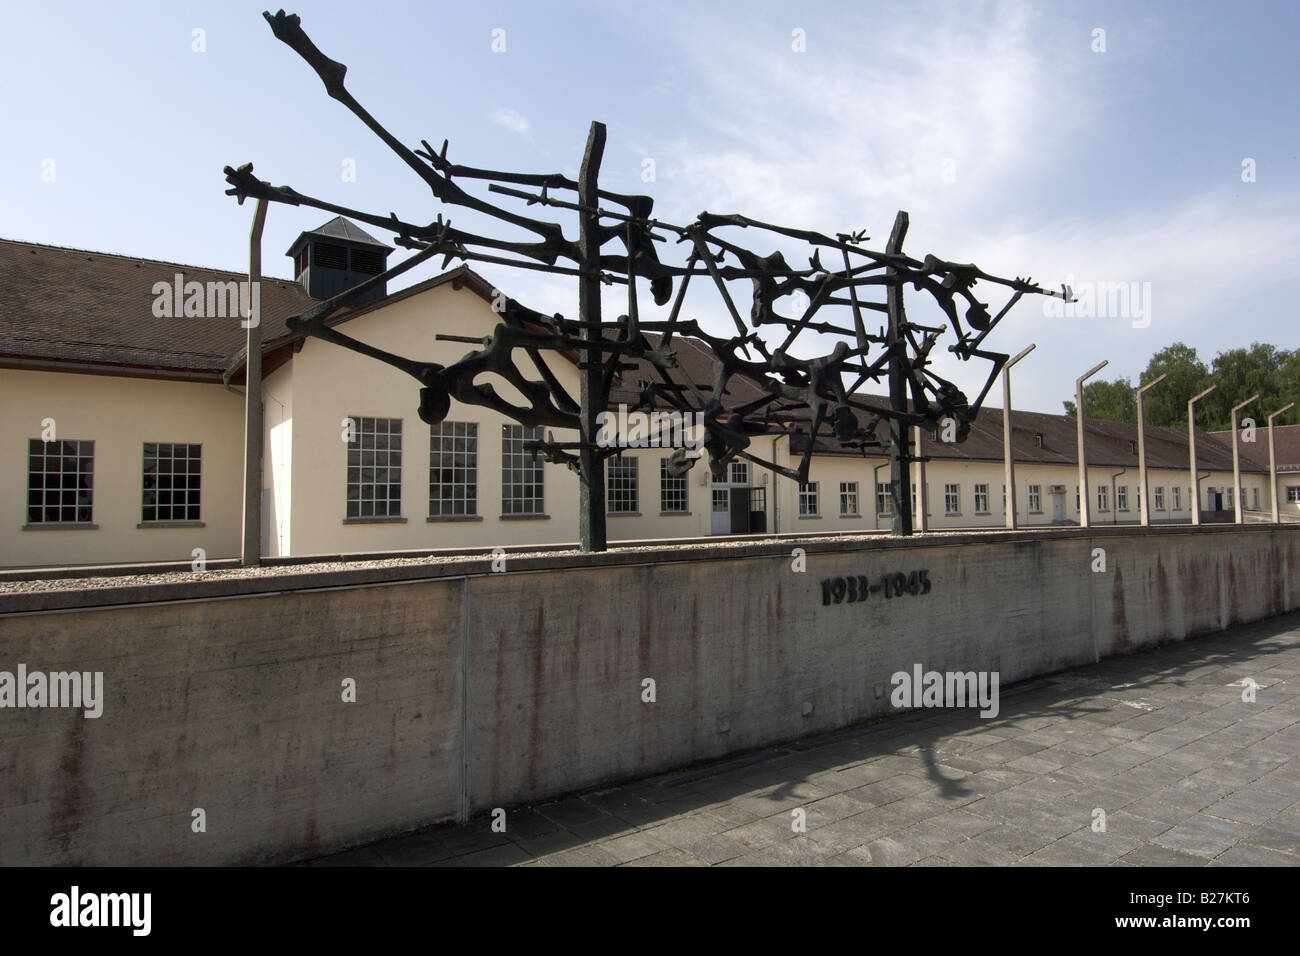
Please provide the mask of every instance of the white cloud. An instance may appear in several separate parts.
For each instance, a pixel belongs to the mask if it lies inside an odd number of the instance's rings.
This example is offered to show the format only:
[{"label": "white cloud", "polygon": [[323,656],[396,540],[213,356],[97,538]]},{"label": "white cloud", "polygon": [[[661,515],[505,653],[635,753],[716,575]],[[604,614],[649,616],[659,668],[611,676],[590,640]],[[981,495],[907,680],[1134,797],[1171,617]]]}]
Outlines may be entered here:
[{"label": "white cloud", "polygon": [[491,116],[493,122],[511,131],[524,136],[528,136],[530,132],[530,124],[526,117],[512,109],[502,108],[495,111]]},{"label": "white cloud", "polygon": [[[1199,348],[1204,359],[1257,338],[1288,347],[1277,310],[1290,307],[1285,281],[1300,243],[1300,197],[1226,181],[1221,191],[1098,206],[1096,187],[1076,158],[1113,147],[1098,140],[1109,124],[1105,91],[1079,74],[1097,60],[1064,57],[1045,40],[1037,12],[1017,3],[945,7],[923,18],[882,17],[808,23],[808,52],[795,53],[761,21],[734,20],[704,26],[693,8],[690,28],[665,26],[662,36],[685,43],[697,66],[680,82],[683,117],[667,143],[634,129],[635,151],[657,159],[656,215],[684,224],[703,209],[829,232],[866,228],[873,248],[881,248],[898,208],[913,215],[907,250],[976,263],[993,274],[1031,276],[1052,290],[1072,275],[1075,282],[1131,281],[1152,283],[1151,325],[1141,329],[1124,319],[1046,318],[1041,299],[1024,298],[986,344],[1009,354],[1035,341],[1039,349],[1015,372],[1017,406],[1057,412],[1078,374],[1104,357],[1111,362],[1103,376],[1138,375],[1152,353],[1178,339]],[[519,272],[503,277],[513,295],[535,307],[572,314],[577,294],[571,280]],[[715,289],[704,280],[693,282],[685,313],[718,334],[733,328]],[[987,362],[956,363],[940,342],[935,369],[974,395],[987,374]],[[781,247],[792,265],[802,264],[810,250],[750,231],[731,234],[758,253]],[[607,317],[625,309],[617,288],[604,290]],[[912,296],[908,313],[923,322],[932,318],[922,296]],[[827,42],[831,33],[865,38],[853,47]],[[742,315],[748,311],[747,289],[733,288]],[[658,317],[647,295],[641,296],[642,317]],[[677,262],[683,251],[670,243],[660,250]],[[1069,199],[1082,189],[1092,202]],[[944,181],[947,160],[956,178]]]}]

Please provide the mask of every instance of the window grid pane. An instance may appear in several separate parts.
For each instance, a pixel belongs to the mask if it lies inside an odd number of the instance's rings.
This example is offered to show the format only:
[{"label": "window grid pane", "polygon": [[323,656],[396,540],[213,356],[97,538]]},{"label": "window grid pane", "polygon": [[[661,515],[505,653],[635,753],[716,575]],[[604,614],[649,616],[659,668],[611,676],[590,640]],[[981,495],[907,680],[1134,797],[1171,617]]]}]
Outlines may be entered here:
[{"label": "window grid pane", "polygon": [[28,464],[28,523],[90,523],[92,519],[94,441],[56,440],[47,442],[37,439],[29,439]]},{"label": "window grid pane", "polygon": [[180,443],[150,443],[143,443],[142,522],[169,521],[200,521],[201,503],[201,445]]},{"label": "window grid pane", "polygon": [[541,427],[530,428],[518,425],[504,425],[502,435],[502,515],[541,515],[544,508],[544,462],[524,447],[526,442],[544,440]]},{"label": "window grid pane", "polygon": [[638,490],[637,486],[638,458],[620,455],[607,459],[607,511],[613,514],[626,514],[638,512]]},{"label": "window grid pane", "polygon": [[477,515],[477,423],[444,422],[431,426],[430,450],[429,517],[462,516]]},{"label": "window grid pane", "polygon": [[348,444],[346,518],[372,518],[399,517],[401,513],[401,444],[402,420],[349,416],[354,425],[352,439]]},{"label": "window grid pane", "polygon": [[840,515],[845,516],[858,516],[858,482],[840,482]]},{"label": "window grid pane", "polygon": [[662,458],[660,462],[661,492],[661,512],[668,513],[688,513],[688,480],[686,475],[676,476],[671,475],[669,468],[670,458]]},{"label": "window grid pane", "polygon": [[806,484],[801,484],[799,490],[799,515],[818,515],[818,482],[811,482]]}]

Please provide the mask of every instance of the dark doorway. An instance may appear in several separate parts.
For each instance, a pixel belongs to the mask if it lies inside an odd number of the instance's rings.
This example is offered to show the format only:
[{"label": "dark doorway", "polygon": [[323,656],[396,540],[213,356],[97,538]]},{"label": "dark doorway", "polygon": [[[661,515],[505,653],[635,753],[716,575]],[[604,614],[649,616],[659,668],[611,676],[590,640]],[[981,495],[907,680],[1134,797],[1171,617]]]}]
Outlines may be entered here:
[{"label": "dark doorway", "polygon": [[755,487],[750,489],[749,522],[748,532],[757,534],[766,533],[766,487]]},{"label": "dark doorway", "polygon": [[730,503],[730,512],[731,534],[748,533],[750,529],[751,487],[733,487],[731,488]]}]

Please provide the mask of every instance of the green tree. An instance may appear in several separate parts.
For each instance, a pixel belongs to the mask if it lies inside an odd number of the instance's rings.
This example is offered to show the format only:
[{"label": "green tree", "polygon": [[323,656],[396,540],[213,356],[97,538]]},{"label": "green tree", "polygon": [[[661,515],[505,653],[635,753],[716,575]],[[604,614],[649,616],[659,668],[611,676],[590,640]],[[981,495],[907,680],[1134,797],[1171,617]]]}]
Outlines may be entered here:
[{"label": "green tree", "polygon": [[1237,418],[1253,418],[1257,424],[1264,424],[1269,413],[1296,399],[1296,379],[1286,373],[1294,367],[1294,353],[1266,344],[1255,342],[1248,348],[1231,349],[1218,354],[1213,363],[1213,381],[1218,387],[1215,394],[1206,398],[1206,428],[1223,428],[1230,427],[1232,407],[1258,393],[1261,398],[1242,409]]},{"label": "green tree", "polygon": [[[1195,349],[1179,341],[1153,354],[1138,384],[1145,384],[1165,374],[1165,380],[1144,394],[1144,415],[1148,425],[1169,426],[1187,429],[1187,402],[1212,384],[1211,373],[1199,358]],[[1204,409],[1198,403],[1198,422]]]},{"label": "green tree", "polygon": [[1300,348],[1291,351],[1282,368],[1281,375],[1286,388],[1281,396],[1281,404],[1274,408],[1270,407],[1263,412],[1265,416],[1281,407],[1289,402],[1295,402],[1296,406],[1276,419],[1276,424],[1300,424]]},{"label": "green tree", "polygon": [[[1108,381],[1087,382],[1084,386],[1084,398],[1086,418],[1133,423],[1136,423],[1136,404],[1135,389],[1127,377]],[[1075,401],[1063,401],[1066,415],[1073,417],[1076,413]]]}]

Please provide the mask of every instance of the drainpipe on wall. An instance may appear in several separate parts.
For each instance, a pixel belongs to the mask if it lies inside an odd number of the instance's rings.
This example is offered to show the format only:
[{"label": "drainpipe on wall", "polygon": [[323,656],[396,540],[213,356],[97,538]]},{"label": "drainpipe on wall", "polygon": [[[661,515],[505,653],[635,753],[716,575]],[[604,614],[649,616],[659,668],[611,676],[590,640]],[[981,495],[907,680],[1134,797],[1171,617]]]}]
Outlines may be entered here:
[{"label": "drainpipe on wall", "polygon": [[1116,478],[1126,473],[1127,469],[1126,467],[1111,475],[1111,503],[1112,525],[1117,525],[1118,501],[1116,491]]},{"label": "drainpipe on wall", "polygon": [[[780,476],[773,472],[772,485],[772,500],[773,522],[772,534],[779,534],[779,490],[777,486],[777,481]],[[783,436],[788,438],[788,435],[783,434],[779,434],[773,438],[772,445],[772,461],[776,464],[776,458],[777,444]]]},{"label": "drainpipe on wall", "polygon": [[873,473],[873,497],[869,504],[874,515],[873,522],[875,530],[879,530],[879,511],[877,503],[879,486],[878,475],[880,469],[889,466],[890,462],[887,461],[875,467]]},{"label": "drainpipe on wall", "polygon": [[914,445],[916,449],[916,460],[917,493],[913,498],[917,516],[913,529],[921,533],[926,533],[928,529],[927,513],[928,505],[927,479],[926,472],[926,456],[921,454],[922,431],[919,425],[914,427]]}]

